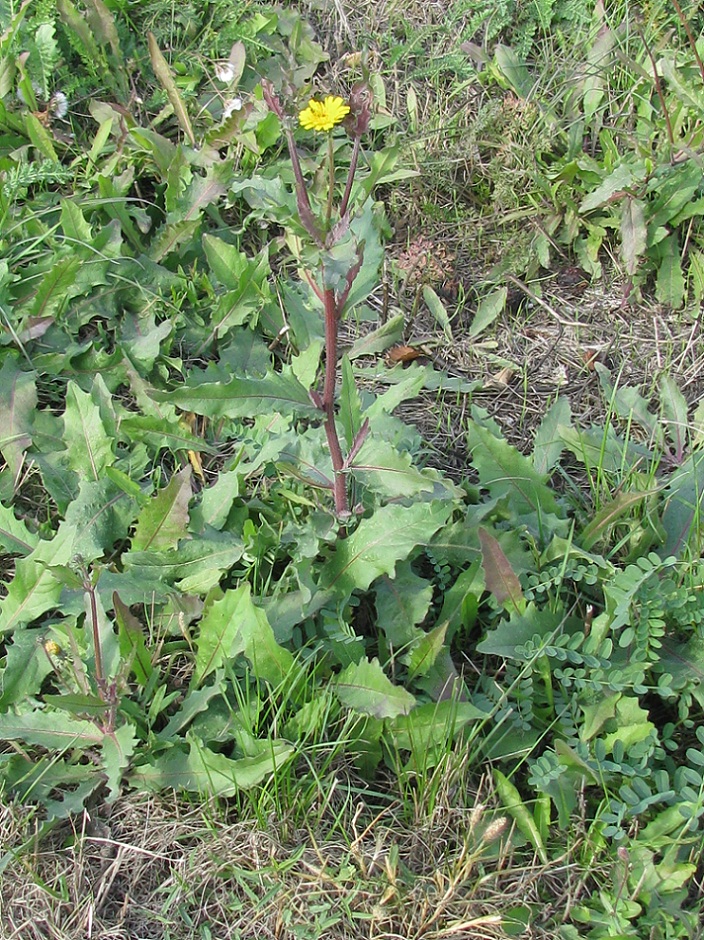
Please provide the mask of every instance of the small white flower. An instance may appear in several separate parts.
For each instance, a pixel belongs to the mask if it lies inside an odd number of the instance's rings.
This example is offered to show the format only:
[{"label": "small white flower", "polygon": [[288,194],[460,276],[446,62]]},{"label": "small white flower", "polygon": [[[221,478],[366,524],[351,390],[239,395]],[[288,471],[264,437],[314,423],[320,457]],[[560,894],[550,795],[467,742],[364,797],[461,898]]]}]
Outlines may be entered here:
[{"label": "small white flower", "polygon": [[234,98],[230,99],[224,103],[223,112],[223,120],[231,117],[233,113],[241,110],[243,106],[243,101],[239,96]]},{"label": "small white flower", "polygon": [[66,95],[60,91],[55,91],[52,96],[49,102],[49,109],[56,118],[61,119],[65,117],[68,111],[68,100]]},{"label": "small white flower", "polygon": [[218,80],[224,83],[229,83],[233,81],[235,77],[235,69],[231,62],[227,61],[222,62],[215,63],[215,73]]}]

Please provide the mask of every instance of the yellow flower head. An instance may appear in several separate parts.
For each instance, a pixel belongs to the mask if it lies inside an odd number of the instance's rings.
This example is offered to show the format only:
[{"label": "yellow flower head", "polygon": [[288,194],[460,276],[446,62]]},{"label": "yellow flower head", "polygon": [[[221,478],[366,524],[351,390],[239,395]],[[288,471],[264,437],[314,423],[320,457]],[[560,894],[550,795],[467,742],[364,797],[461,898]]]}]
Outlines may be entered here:
[{"label": "yellow flower head", "polygon": [[62,651],[60,646],[53,640],[49,640],[44,643],[44,647],[48,655],[52,656],[56,656],[60,655]]},{"label": "yellow flower head", "polygon": [[344,102],[340,96],[327,96],[322,102],[311,98],[307,107],[298,114],[300,123],[306,130],[329,131],[336,125],[342,122],[350,110],[350,106]]}]

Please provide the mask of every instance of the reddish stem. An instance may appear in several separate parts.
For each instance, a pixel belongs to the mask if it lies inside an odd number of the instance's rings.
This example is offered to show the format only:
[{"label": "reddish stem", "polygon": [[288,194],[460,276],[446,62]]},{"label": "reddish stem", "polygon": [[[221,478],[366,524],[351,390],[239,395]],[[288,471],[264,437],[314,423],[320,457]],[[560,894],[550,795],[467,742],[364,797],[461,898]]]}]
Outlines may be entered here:
[{"label": "reddish stem", "polygon": [[323,242],[320,231],[318,229],[311,207],[296,145],[293,133],[290,128],[284,128],[285,135],[294,173],[297,204],[300,219],[303,225],[318,246],[322,246]]},{"label": "reddish stem", "polygon": [[326,353],[325,360],[325,371],[322,404],[325,415],[325,431],[331,456],[334,474],[334,483],[333,488],[335,508],[338,515],[349,515],[349,505],[344,461],[336,425],[334,407],[337,361],[338,308],[333,288],[326,288],[324,292]]},{"label": "reddish stem", "polygon": [[324,296],[322,290],[318,286],[311,276],[308,271],[304,269],[303,273],[305,277],[311,288],[321,302],[324,302]]},{"label": "reddish stem", "polygon": [[90,616],[93,636],[94,650],[96,684],[100,694],[104,699],[105,687],[105,679],[103,669],[101,644],[95,587],[91,580],[90,572],[84,573],[84,590],[88,596],[90,609]]},{"label": "reddish stem", "polygon": [[361,136],[357,135],[354,139],[353,144],[353,151],[351,157],[349,170],[344,193],[339,212],[340,218],[344,217],[347,211],[360,151],[361,140]]}]

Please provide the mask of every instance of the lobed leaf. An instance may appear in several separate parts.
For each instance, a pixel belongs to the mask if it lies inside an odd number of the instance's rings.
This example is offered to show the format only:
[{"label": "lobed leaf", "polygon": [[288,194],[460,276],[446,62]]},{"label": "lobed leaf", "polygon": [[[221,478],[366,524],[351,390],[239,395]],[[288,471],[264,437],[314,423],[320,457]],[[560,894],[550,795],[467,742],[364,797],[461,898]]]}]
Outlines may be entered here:
[{"label": "lobed leaf", "polygon": [[426,544],[432,536],[447,520],[452,510],[452,506],[441,502],[428,503],[417,503],[407,507],[399,505],[386,505],[377,510],[371,518],[362,520],[356,530],[346,539],[337,543],[334,553],[324,567],[320,580],[321,588],[334,588],[342,594],[350,594],[356,589],[366,590],[377,577],[386,574],[393,578],[396,562],[407,557],[417,544]]},{"label": "lobed leaf", "polygon": [[342,704],[360,713],[377,718],[392,718],[409,713],[415,704],[415,697],[404,689],[393,684],[386,675],[377,659],[369,660],[365,658],[358,663],[349,665],[338,677],[335,683],[335,691]]},{"label": "lobed leaf", "polygon": [[317,410],[311,401],[307,389],[291,374],[273,373],[263,378],[234,378],[228,383],[193,382],[171,392],[153,393],[153,397],[158,401],[167,401],[187,410],[212,418],[231,417],[249,417],[262,414],[280,413],[315,414]]}]

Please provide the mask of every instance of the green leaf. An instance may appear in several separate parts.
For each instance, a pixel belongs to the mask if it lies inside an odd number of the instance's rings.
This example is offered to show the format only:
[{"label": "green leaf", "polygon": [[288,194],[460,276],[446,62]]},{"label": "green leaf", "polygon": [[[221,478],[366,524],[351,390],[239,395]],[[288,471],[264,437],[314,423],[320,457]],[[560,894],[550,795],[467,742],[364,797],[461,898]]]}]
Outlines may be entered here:
[{"label": "green leaf", "polygon": [[65,514],[65,522],[75,527],[76,533],[75,550],[85,564],[100,558],[116,544],[125,539],[136,510],[136,503],[106,477],[99,481],[82,481],[77,496],[69,505]]},{"label": "green leaf", "polygon": [[38,535],[29,531],[24,522],[17,519],[12,509],[0,503],[0,546],[9,554],[25,556],[29,555],[39,543]]},{"label": "green leaf", "polygon": [[592,739],[601,729],[605,722],[615,717],[617,704],[623,693],[615,693],[601,698],[594,704],[581,706],[584,716],[584,722],[580,734],[580,739],[586,742]]},{"label": "green leaf", "polygon": [[[64,785],[64,789],[53,788],[51,792],[59,794],[57,799],[48,799],[43,800],[46,817],[47,830],[53,826],[52,820],[63,819],[74,819],[85,810],[86,803],[102,786],[105,781],[105,776],[97,768],[82,766],[81,771],[81,781],[77,783],[75,779],[61,781]],[[72,789],[66,789],[67,782]],[[31,791],[29,797],[34,796]]]},{"label": "green leaf", "polygon": [[199,685],[212,672],[242,653],[246,656],[256,677],[277,687],[293,671],[294,661],[292,654],[277,644],[265,612],[253,603],[249,583],[245,582],[235,590],[227,591],[220,600],[214,601],[206,610],[200,624],[200,630],[196,646],[194,684]]},{"label": "green leaf", "polygon": [[513,613],[509,620],[503,619],[495,629],[488,631],[486,636],[477,646],[477,651],[485,655],[493,655],[508,659],[515,659],[521,662],[526,661],[526,656],[518,649],[533,639],[535,635],[549,640],[559,628],[563,621],[563,615],[546,609],[538,610],[533,603],[528,603],[524,614]]},{"label": "green leaf", "polygon": [[216,336],[221,337],[234,328],[252,322],[255,316],[268,298],[268,289],[266,285],[266,278],[270,271],[268,251],[264,250],[252,259],[248,259],[248,263],[241,272],[233,288],[220,297],[212,315],[213,328],[203,342],[203,346],[210,344]]},{"label": "green leaf", "polygon": [[681,461],[685,452],[689,426],[688,417],[688,405],[675,380],[669,375],[665,373],[661,376],[659,384],[660,398],[666,433],[673,446],[675,460]]},{"label": "green leaf", "polygon": [[453,508],[446,503],[434,502],[430,503],[417,503],[407,507],[399,505],[387,505],[380,508],[371,518],[362,520],[357,528],[347,539],[338,542],[334,553],[324,566],[321,578],[321,588],[334,588],[341,593],[349,594],[356,589],[366,590],[375,578],[383,574],[393,577],[396,562],[407,557],[416,545],[427,543],[435,532],[446,522]]},{"label": "green leaf", "polygon": [[377,718],[393,718],[399,715],[408,714],[415,705],[415,698],[406,690],[393,684],[385,674],[377,658],[370,661],[366,658],[355,664],[350,664],[338,677],[335,683],[335,691],[342,704],[360,713]]},{"label": "green leaf", "polygon": [[479,599],[484,592],[486,586],[483,567],[480,559],[476,559],[461,572],[451,587],[445,592],[442,607],[438,618],[439,622],[448,621],[449,625],[449,633],[452,637],[458,628],[462,627],[470,630],[476,621],[478,611]]},{"label": "green leaf", "polygon": [[61,202],[61,228],[67,240],[81,245],[90,243],[92,238],[92,233],[91,228],[85,218],[81,209],[77,203],[70,199],[63,199]]},{"label": "green leaf", "polygon": [[534,818],[525,805],[518,790],[512,782],[502,773],[498,769],[494,769],[493,774],[496,787],[502,806],[513,818],[518,828],[532,845],[543,864],[547,865],[549,861],[545,845]]},{"label": "green leaf", "polygon": [[621,696],[616,705],[616,713],[613,723],[614,730],[604,736],[604,742],[609,754],[617,742],[623,745],[627,750],[650,736],[656,725],[648,720],[648,711],[641,706],[639,700],[635,696]]},{"label": "green leaf", "polygon": [[605,94],[605,83],[604,78],[612,61],[612,51],[616,41],[615,33],[602,22],[593,44],[587,52],[587,70],[584,80],[582,94],[583,108],[585,116],[589,119],[593,118],[603,102]]},{"label": "green leaf", "polygon": [[594,368],[598,375],[604,393],[604,397],[619,416],[628,422],[635,420],[651,437],[658,446],[663,446],[663,433],[658,417],[649,411],[649,403],[637,387],[619,384],[614,387],[611,382],[611,376],[609,370],[600,363],[596,362]]},{"label": "green leaf", "polygon": [[65,693],[63,694],[48,694],[43,697],[45,704],[79,718],[88,718],[100,720],[106,715],[110,705],[96,695],[77,693]]},{"label": "green leaf", "polygon": [[191,479],[191,466],[187,465],[172,477],[166,487],[158,492],[140,512],[131,545],[133,551],[157,550],[176,548],[179,540],[186,537],[189,519],[188,508],[192,494]]},{"label": "green leaf", "polygon": [[488,489],[492,498],[508,497],[513,510],[518,515],[535,512],[539,518],[546,513],[558,514],[558,506],[554,493],[545,483],[543,476],[536,471],[531,461],[502,439],[498,438],[475,421],[470,421],[469,426],[468,441],[472,462],[479,474],[481,485]]},{"label": "green leaf", "polygon": [[31,304],[25,311],[30,318],[52,317],[63,310],[72,295],[75,286],[77,273],[82,261],[74,252],[71,256],[56,260],[49,271],[43,277],[38,287]]},{"label": "green leaf", "polygon": [[372,153],[370,161],[370,174],[361,182],[360,193],[364,199],[368,198],[377,186],[388,183],[419,176],[418,171],[403,168],[397,169],[399,153],[399,147],[395,145]]},{"label": "green leaf", "polygon": [[239,473],[235,471],[220,471],[214,484],[203,490],[199,507],[200,517],[208,525],[217,530],[222,530],[225,525],[234,501],[240,494],[244,486]]},{"label": "green leaf", "polygon": [[251,262],[246,254],[237,247],[213,235],[207,234],[203,236],[202,242],[208,264],[212,272],[220,283],[225,287],[231,290],[236,290],[239,286],[242,273],[246,270]]},{"label": "green leaf", "polygon": [[585,214],[603,205],[618,196],[622,195],[636,183],[644,179],[647,171],[644,163],[640,161],[634,164],[622,163],[618,164],[602,183],[590,192],[582,201],[579,207],[579,212]]},{"label": "green leaf", "polygon": [[358,338],[354,343],[347,355],[352,361],[363,356],[371,356],[383,352],[392,346],[402,341],[405,325],[405,318],[403,314],[398,314],[388,320],[376,329]]},{"label": "green leaf", "polygon": [[407,750],[419,755],[429,752],[435,745],[445,749],[447,745],[462,728],[470,722],[486,720],[487,714],[468,702],[448,700],[440,702],[429,702],[419,705],[406,714],[398,715],[388,723],[389,734],[395,747],[401,750]]},{"label": "green leaf", "polygon": [[7,356],[0,371],[0,414],[2,414],[2,424],[0,428],[0,452],[4,458],[15,481],[23,464],[25,452],[32,442],[32,423],[37,402],[37,395],[35,381],[37,373],[21,371],[11,357]]},{"label": "green leaf", "polygon": [[164,223],[153,236],[149,246],[148,255],[149,259],[155,262],[161,261],[182,244],[190,244],[194,241],[195,235],[201,224],[200,218],[189,219],[183,218],[176,221]]},{"label": "green leaf", "polygon": [[[74,381],[69,381],[66,393],[66,406],[64,414],[64,439],[68,452],[68,462],[70,467],[77,472],[82,479],[97,481],[102,477],[107,466],[111,466],[115,459],[114,450],[115,434],[109,432],[105,425],[95,393],[84,393]],[[97,376],[96,384],[103,381]]]},{"label": "green leaf", "polygon": [[571,427],[571,410],[569,398],[565,396],[561,396],[553,403],[544,416],[535,435],[532,459],[534,470],[543,477],[554,469],[558,462],[564,448],[564,442],[557,430],[562,426]]},{"label": "green leaf", "polygon": [[630,196],[626,196],[623,201],[621,211],[621,256],[624,262],[626,273],[630,276],[635,275],[642,256],[645,251],[647,243],[647,230],[645,222],[644,206],[643,202]]},{"label": "green leaf", "polygon": [[151,791],[158,791],[169,788],[225,797],[235,796],[240,790],[256,786],[276,772],[295,752],[293,745],[278,741],[263,742],[267,746],[258,755],[233,760],[212,751],[196,738],[192,736],[189,740],[190,749],[188,754],[175,747],[161,756],[152,764],[139,766],[130,776],[131,783]]},{"label": "green leaf", "polygon": [[53,139],[44,126],[35,115],[34,113],[25,113],[24,118],[24,123],[26,132],[32,144],[40,154],[55,165],[60,162],[53,144]]},{"label": "green leaf", "polygon": [[589,551],[603,538],[607,535],[611,527],[622,517],[634,507],[654,494],[656,490],[642,492],[622,491],[611,501],[604,505],[583,530],[579,539],[579,544],[585,551]]},{"label": "green leaf", "polygon": [[[124,314],[118,337],[118,344],[132,364],[141,366],[144,375],[150,371],[160,353],[162,342],[171,335],[174,326],[167,318],[157,325],[153,310],[148,310],[141,316],[127,312]],[[139,419],[143,416],[134,416],[131,420]]]},{"label": "green leaf", "polygon": [[482,563],[484,568],[487,588],[507,611],[523,614],[526,608],[526,604],[518,578],[514,572],[508,559],[495,538],[481,526],[478,531],[482,554]]},{"label": "green leaf", "polygon": [[450,320],[449,316],[445,307],[438,295],[430,286],[424,286],[422,291],[424,300],[429,310],[438,324],[442,329],[447,341],[453,343],[453,338]]},{"label": "green leaf", "polygon": [[40,746],[52,750],[64,750],[76,746],[96,746],[102,744],[103,734],[91,721],[77,719],[68,714],[54,710],[35,710],[22,714],[0,713],[0,738],[7,740],[20,740],[26,744]]},{"label": "green leaf", "polygon": [[178,736],[196,716],[211,708],[210,704],[214,697],[222,695],[223,687],[223,670],[212,684],[201,688],[190,688],[179,709],[170,718],[167,725],[158,735],[159,739],[165,741],[170,741]]},{"label": "green leaf", "polygon": [[315,385],[321,361],[321,353],[324,345],[323,341],[315,339],[308,346],[291,359],[291,371],[306,389],[311,389]]},{"label": "green leaf", "polygon": [[362,406],[349,357],[345,355],[342,360],[342,375],[339,418],[344,430],[345,438],[348,448],[352,447],[355,438],[362,425]]},{"label": "green leaf", "polygon": [[261,414],[281,413],[314,414],[318,412],[311,401],[307,390],[293,375],[277,373],[260,379],[248,378],[234,378],[228,383],[217,382],[213,383],[191,384],[176,389],[169,393],[152,393],[156,401],[168,401],[183,409],[212,418],[231,417],[250,417]]},{"label": "green leaf", "polygon": [[241,558],[244,548],[240,538],[231,534],[210,531],[207,537],[183,540],[177,549],[163,551],[129,552],[122,555],[123,566],[140,572],[148,583],[161,580],[172,583],[180,578],[177,585],[183,593],[204,593],[217,583],[224,572],[228,570]]},{"label": "green leaf", "polygon": [[426,383],[427,373],[426,368],[417,368],[414,362],[387,391],[377,396],[370,406],[365,410],[364,414],[371,422],[386,414],[390,414],[403,402],[409,399],[415,398]]},{"label": "green leaf", "polygon": [[115,590],[112,596],[118,630],[118,639],[120,655],[123,660],[129,664],[137,682],[143,686],[148,682],[153,672],[151,657],[147,648],[144,630],[141,624],[131,612],[128,606],[124,604]]},{"label": "green leaf", "polygon": [[0,674],[0,709],[5,710],[10,706],[24,702],[31,696],[35,696],[39,693],[43,680],[52,670],[52,666],[35,630],[15,630],[11,643],[6,643],[5,665]]},{"label": "green leaf", "polygon": [[512,48],[506,45],[498,43],[495,48],[494,54],[497,67],[516,94],[521,98],[528,98],[535,85],[525,64],[518,56]]},{"label": "green leaf", "polygon": [[350,468],[354,476],[374,491],[391,498],[398,497],[411,497],[423,492],[433,492],[437,487],[439,497],[443,488],[450,490],[452,486],[430,470],[422,470],[416,467],[410,454],[400,451],[389,442],[369,436],[361,447]]},{"label": "green leaf", "polygon": [[202,453],[214,453],[214,448],[201,438],[189,431],[177,421],[171,422],[165,418],[146,415],[131,415],[120,420],[120,428],[124,435],[134,441],[143,441],[155,450],[166,449],[172,452],[193,450]]},{"label": "green leaf", "polygon": [[378,625],[385,635],[388,642],[396,652],[403,650],[415,639],[419,631],[415,625],[422,622],[427,615],[433,596],[433,586],[414,572],[409,561],[399,561],[396,566],[396,575],[392,578],[386,576],[379,578],[375,585],[375,603]]},{"label": "green leaf", "polygon": [[505,307],[508,292],[506,287],[502,287],[491,292],[481,298],[468,332],[469,337],[475,337],[482,333],[501,313]]},{"label": "green leaf", "polygon": [[35,549],[25,558],[17,560],[14,577],[9,586],[7,595],[3,600],[0,616],[0,633],[7,633],[24,623],[28,623],[57,605],[62,589],[61,582],[56,579],[49,570],[47,566],[67,564],[73,555],[76,536],[76,528],[63,522],[52,540],[41,540]]},{"label": "green leaf", "polygon": [[407,662],[410,680],[420,675],[426,675],[434,665],[445,643],[449,623],[447,621],[438,625],[427,633],[423,633],[414,643],[407,657]]},{"label": "green leaf", "polygon": [[115,802],[120,793],[120,786],[138,742],[136,731],[132,724],[126,723],[114,731],[105,734],[102,744],[102,764],[107,776],[107,803]]},{"label": "green leaf", "polygon": [[680,308],[684,302],[685,292],[685,282],[681,264],[681,257],[677,237],[674,233],[664,240],[659,247],[662,253],[657,275],[655,292],[657,300],[661,303],[674,309]]},{"label": "green leaf", "polygon": [[659,551],[663,558],[673,555],[680,557],[688,550],[694,557],[699,557],[704,546],[704,535],[701,524],[704,494],[704,452],[698,450],[686,459],[680,467],[671,475],[663,494],[665,505],[662,521],[668,539]]}]

